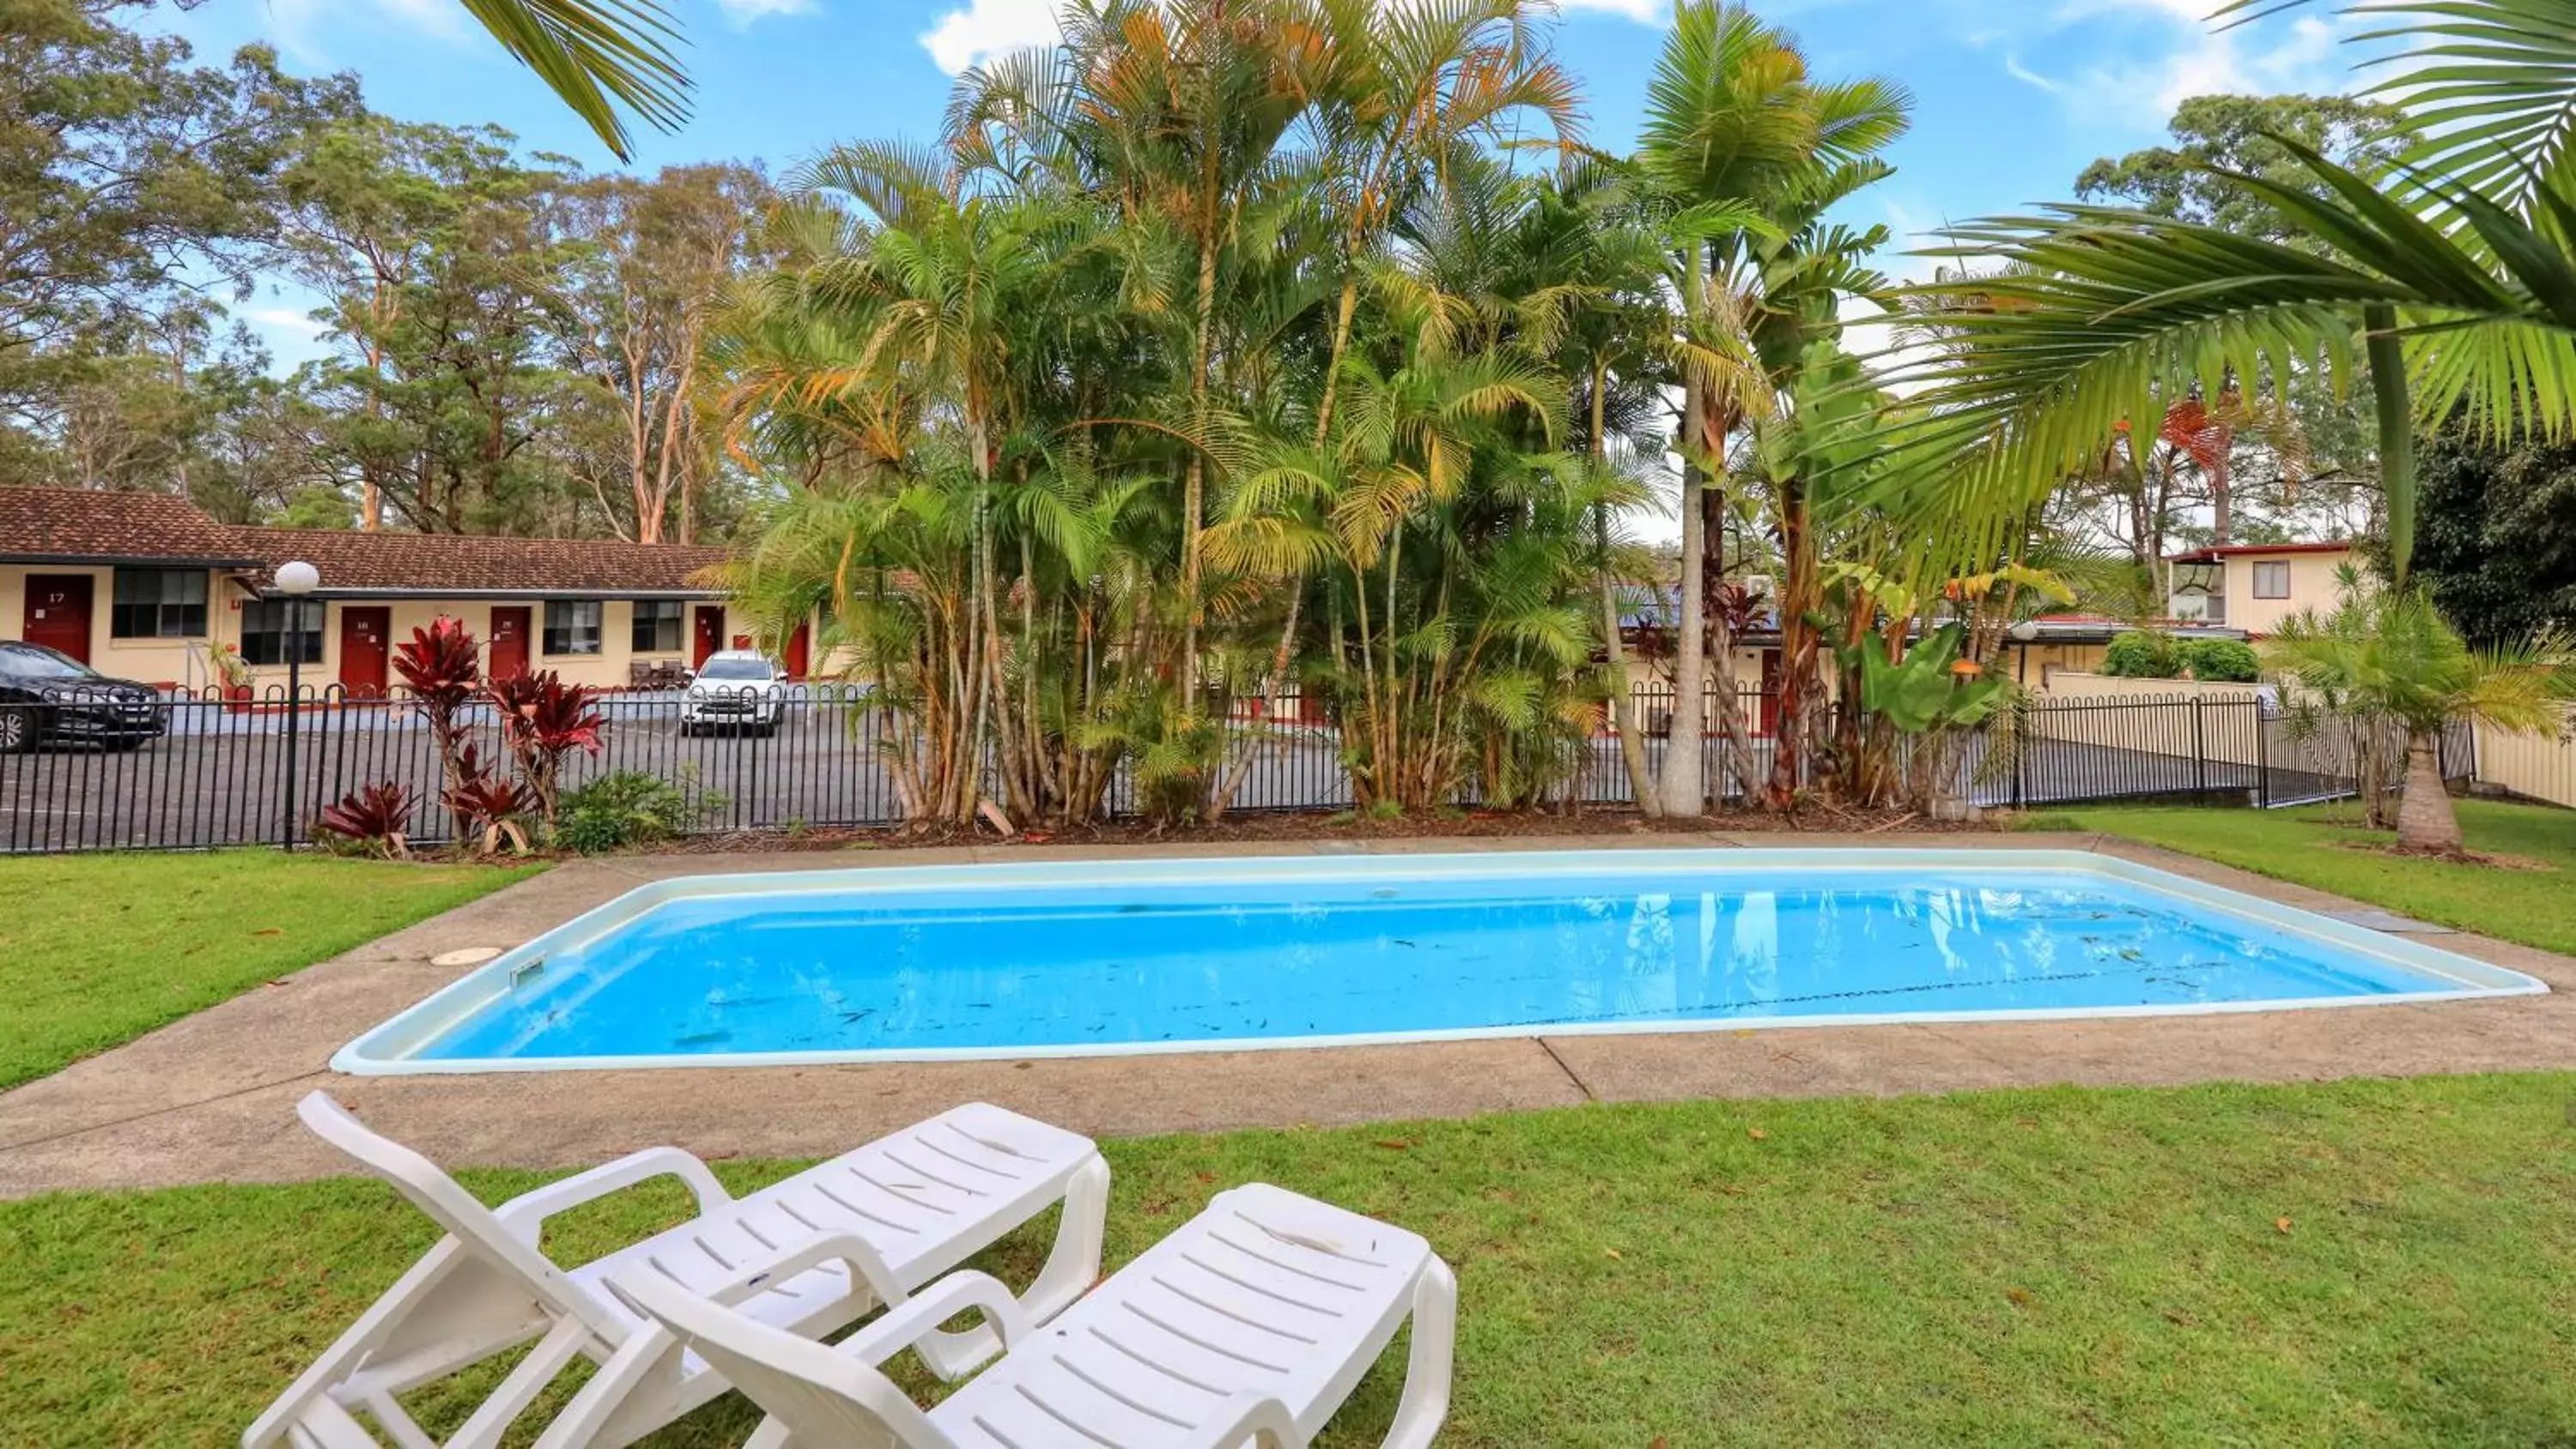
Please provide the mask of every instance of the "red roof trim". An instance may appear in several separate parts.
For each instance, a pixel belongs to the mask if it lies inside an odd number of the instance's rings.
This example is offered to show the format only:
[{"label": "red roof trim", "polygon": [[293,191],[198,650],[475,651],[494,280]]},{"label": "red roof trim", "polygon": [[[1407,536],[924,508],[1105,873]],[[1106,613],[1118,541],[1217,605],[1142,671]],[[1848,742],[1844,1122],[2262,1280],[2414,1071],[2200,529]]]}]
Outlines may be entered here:
[{"label": "red roof trim", "polygon": [[2349,552],[2356,546],[2351,540],[2263,545],[2237,545],[2210,547],[2167,556],[2165,562],[2207,562],[2229,557],[2256,555],[2317,554]]}]

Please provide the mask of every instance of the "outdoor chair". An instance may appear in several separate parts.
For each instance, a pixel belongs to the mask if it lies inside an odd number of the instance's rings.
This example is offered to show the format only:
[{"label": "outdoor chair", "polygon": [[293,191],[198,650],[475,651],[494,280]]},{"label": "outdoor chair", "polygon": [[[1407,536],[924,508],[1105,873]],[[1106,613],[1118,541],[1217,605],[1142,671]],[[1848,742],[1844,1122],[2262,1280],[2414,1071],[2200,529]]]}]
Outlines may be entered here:
[{"label": "outdoor chair", "polygon": [[[1419,1236],[1276,1187],[1256,1183],[1219,1194],[1207,1209],[1046,1325],[1036,1324],[1000,1282],[975,1271],[957,1272],[833,1347],[785,1332],[654,1272],[628,1271],[614,1285],[655,1318],[659,1331],[703,1356],[769,1415],[747,1449],[834,1449],[854,1445],[939,1449],[1228,1449],[1247,1444],[1302,1449],[1344,1402],[1408,1317],[1413,1321],[1405,1388],[1385,1443],[1388,1449],[1422,1449],[1433,1441],[1448,1408],[1455,1318],[1455,1279]],[[934,1408],[924,1412],[877,1367],[906,1348],[935,1342],[941,1322],[971,1309],[1001,1334],[1007,1353]],[[767,1274],[800,1274],[841,1254],[842,1242],[817,1239],[761,1266]],[[567,1414],[538,1449],[570,1449],[583,1431]]]},{"label": "outdoor chair", "polygon": [[[737,1200],[699,1159],[674,1147],[651,1148],[487,1207],[426,1158],[368,1128],[318,1090],[297,1106],[305,1125],[401,1192],[447,1233],[245,1432],[244,1449],[354,1449],[381,1445],[358,1416],[367,1415],[402,1449],[487,1449],[564,1368],[582,1357],[616,1369],[595,1374],[564,1411],[580,1432],[548,1434],[555,1449],[625,1445],[721,1394],[728,1384],[702,1357],[681,1351],[610,1286],[614,1278],[647,1278],[692,1295],[705,1293],[765,1331],[809,1339],[841,1330],[880,1304],[903,1305],[915,1290],[1061,1202],[1063,1211],[1051,1253],[1026,1295],[1013,1301],[1017,1321],[1048,1321],[1098,1277],[1109,1170],[1090,1140],[991,1105],[966,1104]],[[658,1177],[676,1178],[697,1200],[693,1220],[570,1271],[555,1265],[540,1245],[545,1221],[565,1210]],[[435,1440],[402,1408],[397,1396],[530,1342],[534,1345],[447,1440]],[[962,1373],[1001,1346],[993,1330],[929,1337],[923,1353],[944,1372]],[[830,1254],[762,1272],[744,1269],[811,1241],[829,1243]]]}]

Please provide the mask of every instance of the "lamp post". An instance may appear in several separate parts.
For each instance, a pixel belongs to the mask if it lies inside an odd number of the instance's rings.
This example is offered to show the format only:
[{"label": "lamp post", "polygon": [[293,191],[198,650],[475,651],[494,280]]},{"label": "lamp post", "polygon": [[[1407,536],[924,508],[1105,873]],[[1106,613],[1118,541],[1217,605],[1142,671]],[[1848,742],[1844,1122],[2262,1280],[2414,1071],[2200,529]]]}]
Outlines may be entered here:
[{"label": "lamp post", "polygon": [[292,851],[297,845],[300,824],[298,763],[297,759],[300,713],[300,672],[303,632],[301,624],[307,598],[320,584],[319,570],[305,561],[290,561],[275,570],[274,589],[286,600],[286,648],[289,670],[288,710],[285,743],[285,826],[283,848]]}]

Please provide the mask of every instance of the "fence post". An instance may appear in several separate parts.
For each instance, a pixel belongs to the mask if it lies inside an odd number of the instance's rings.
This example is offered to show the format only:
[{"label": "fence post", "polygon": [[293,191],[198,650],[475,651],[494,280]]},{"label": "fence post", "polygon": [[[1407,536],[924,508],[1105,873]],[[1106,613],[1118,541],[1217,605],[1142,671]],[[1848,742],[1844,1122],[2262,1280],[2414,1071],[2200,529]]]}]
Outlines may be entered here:
[{"label": "fence post", "polygon": [[2257,749],[2257,807],[2269,809],[2268,713],[2261,699],[2257,697],[2249,703],[2254,715],[2254,727]]},{"label": "fence post", "polygon": [[2207,757],[2203,711],[2204,700],[2195,694],[2191,699],[2194,742],[2195,774],[2195,795],[2207,793]]},{"label": "fence post", "polygon": [[[748,739],[748,811],[741,819],[745,828],[757,830],[762,827],[757,799],[760,782],[760,770],[763,751],[758,746],[765,743],[775,747],[775,741],[785,733],[786,704],[782,698],[771,733],[765,738],[756,733],[757,724],[743,727]],[[756,711],[751,718],[757,719]]]},{"label": "fence post", "polygon": [[2020,728],[2011,742],[2011,806],[2018,812],[2024,805],[2024,762],[2031,743],[2031,732],[2040,716],[2043,706],[2031,705],[2025,714]]}]

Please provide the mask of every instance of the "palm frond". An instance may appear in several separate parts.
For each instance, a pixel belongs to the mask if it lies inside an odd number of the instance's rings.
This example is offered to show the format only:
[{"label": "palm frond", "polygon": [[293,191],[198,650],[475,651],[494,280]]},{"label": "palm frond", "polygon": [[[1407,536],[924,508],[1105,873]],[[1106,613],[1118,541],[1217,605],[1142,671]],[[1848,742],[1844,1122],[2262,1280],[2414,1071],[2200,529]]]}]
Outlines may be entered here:
[{"label": "palm frond", "polygon": [[627,109],[659,129],[674,129],[688,118],[690,81],[670,48],[678,36],[663,7],[652,0],[462,0],[466,9],[510,54],[534,71],[621,161],[631,160],[631,139],[619,108]]}]

